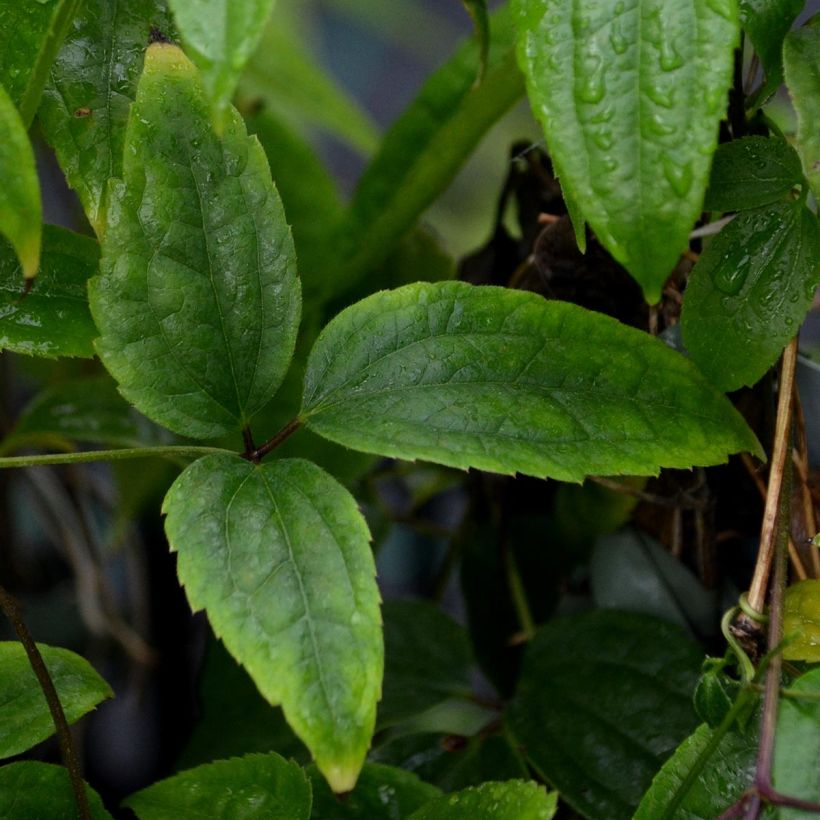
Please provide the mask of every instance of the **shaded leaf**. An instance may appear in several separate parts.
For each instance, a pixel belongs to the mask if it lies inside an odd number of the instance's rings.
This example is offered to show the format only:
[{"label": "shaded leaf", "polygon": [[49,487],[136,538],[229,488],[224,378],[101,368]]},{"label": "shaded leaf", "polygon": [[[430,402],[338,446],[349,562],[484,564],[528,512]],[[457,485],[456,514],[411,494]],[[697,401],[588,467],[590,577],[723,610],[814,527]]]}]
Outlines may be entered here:
[{"label": "shaded leaf", "polygon": [[487,0],[461,0],[473,22],[475,36],[479,46],[479,67],[476,80],[477,85],[483,80],[486,69],[490,40],[490,33],[489,16],[487,6]]},{"label": "shaded leaf", "polygon": [[311,816],[315,820],[403,820],[418,808],[441,794],[439,789],[419,779],[415,774],[389,766],[367,763],[363,768],[355,789],[341,799],[332,792],[317,769],[312,766],[307,770],[313,789],[313,810]]},{"label": "shaded leaf", "polygon": [[164,0],[84,0],[49,74],[38,116],[44,137],[54,149],[70,186],[76,190],[88,218],[98,235],[102,235],[105,224],[106,188],[110,177],[121,177],[126,125],[130,106],[134,99],[152,27],[169,37],[174,33]]},{"label": "shaded leaf", "polygon": [[539,629],[526,651],[520,685],[507,713],[508,726],[539,775],[549,781],[575,810],[593,820],[613,820],[630,817],[661,764],[698,722],[690,701],[702,657],[698,647],[687,639],[678,627],[646,616],[612,611],[596,611],[588,614],[554,620]]},{"label": "shaded leaf", "polygon": [[[9,757],[23,752],[54,734],[55,729],[48,705],[22,645],[16,642],[0,642],[0,758]],[[92,710],[102,701],[114,695],[111,689],[86,660],[74,653],[61,648],[37,645],[53,681],[68,721],[73,722]]]},{"label": "shaded leaf", "polygon": [[89,283],[91,309],[101,333],[96,346],[104,364],[116,378],[125,397],[150,418],[183,435],[205,438],[239,430],[270,400],[282,381],[293,351],[300,309],[300,294],[290,233],[259,142],[247,136],[237,112],[231,113],[222,142],[214,134],[194,67],[175,46],[156,43],[149,48],[127,131],[123,178],[110,188],[108,228],[104,236],[101,275]]},{"label": "shaded leaf", "polygon": [[175,482],[165,499],[166,530],[172,549],[178,553],[178,573],[193,609],[206,609],[212,627],[271,704],[282,704],[288,722],[316,759],[320,769],[336,792],[352,789],[370,743],[382,678],[383,652],[375,572],[367,528],[353,498],[327,474],[308,461],[280,460],[260,466],[231,455],[214,455],[195,462]]},{"label": "shaded leaf", "polygon": [[30,293],[22,300],[22,273],[20,265],[10,246],[3,242],[0,250],[0,348],[22,354],[46,357],[78,356],[87,358],[94,355],[92,342],[97,332],[88,307],[87,280],[98,271],[100,248],[94,240],[55,226],[45,225],[43,229],[43,242],[39,273],[33,281]]},{"label": "shaded leaf", "polygon": [[801,660],[811,663],[820,662],[820,579],[807,579],[796,583],[787,588],[785,597],[783,635],[790,640],[783,649],[783,657],[789,660]]},{"label": "shaded leaf", "polygon": [[728,452],[759,448],[752,434],[725,398],[716,393],[689,362],[659,341],[604,316],[565,303],[548,302],[535,294],[456,282],[414,285],[375,294],[344,311],[325,328],[310,354],[305,381],[303,417],[314,431],[348,447],[404,459],[426,459],[450,466],[580,481],[586,474],[655,473],[660,465],[685,467],[724,461]]},{"label": "shaded leaf", "polygon": [[775,362],[787,343],[796,333],[811,305],[815,288],[820,280],[820,233],[816,217],[797,200],[739,214],[711,241],[692,272],[685,294],[681,321],[683,341],[693,360],[715,385],[726,392],[755,384]]},{"label": "shaded leaf", "polygon": [[489,782],[452,794],[442,796],[429,802],[410,816],[410,820],[461,820],[478,817],[484,820],[551,820],[557,808],[557,793],[547,792],[545,787],[531,781],[514,781],[500,782]]},{"label": "shaded leaf", "polygon": [[582,3],[553,3],[548,0],[516,0],[519,34],[519,59],[526,76],[532,108],[544,128],[553,164],[569,202],[573,202],[612,256],[624,265],[643,288],[647,302],[657,303],[664,283],[688,243],[688,234],[700,212],[719,123],[725,112],[727,91],[731,84],[733,51],[738,39],[737,9],[734,0],[689,0],[672,4],[657,0],[625,5],[603,0]]},{"label": "shaded leaf", "polygon": [[[64,767],[40,762],[25,761],[13,763],[0,767],[0,816],[7,818],[48,818],[52,820],[77,820],[77,807],[68,772]],[[112,820],[112,816],[106,811],[98,794],[86,783],[85,788],[92,820]]]},{"label": "shaded leaf", "polygon": [[242,70],[257,45],[274,5],[274,0],[168,0],[187,51],[201,72],[205,91],[213,106],[216,127],[219,132],[230,121],[229,107]]},{"label": "shaded leaf", "polygon": [[754,208],[769,204],[781,199],[803,180],[799,157],[793,148],[782,139],[752,136],[720,145],[715,153],[709,183],[704,202],[704,210],[730,211]]},{"label": "shaded leaf", "polygon": [[[8,239],[21,263],[23,276],[29,280],[36,275],[40,264],[42,229],[42,214],[39,184],[31,145],[23,122],[4,88],[0,85],[0,179],[4,180],[0,192],[0,233]],[[18,283],[22,291],[22,282]]]},{"label": "shaded leaf", "polygon": [[[820,757],[820,669],[814,669],[796,679],[788,688],[793,692],[806,694],[806,699],[800,699],[798,695],[781,698],[779,706],[772,774],[775,788],[782,793],[820,804],[820,768],[816,765]],[[784,806],[780,808],[780,819],[785,820],[801,820],[812,815],[812,813]]]},{"label": "shaded leaf", "polygon": [[197,767],[160,781],[128,797],[122,804],[133,810],[140,820],[177,820],[182,817],[236,817],[245,820],[309,820],[311,804],[311,789],[303,770],[295,763],[272,753],[265,755],[248,755]]},{"label": "shaded leaf", "polygon": [[682,792],[681,787],[713,739],[715,731],[703,724],[682,743],[656,776],[641,802],[633,820],[659,820],[665,818],[680,820],[713,820],[738,799],[753,780],[758,741],[756,720],[751,720],[745,732],[736,727],[725,733],[708,758],[706,764],[691,784]]},{"label": "shaded leaf", "polygon": [[804,171],[816,198],[820,198],[820,16],[816,15],[809,24],[787,35],[783,44],[783,56],[785,80],[797,115],[797,127],[796,140]]}]

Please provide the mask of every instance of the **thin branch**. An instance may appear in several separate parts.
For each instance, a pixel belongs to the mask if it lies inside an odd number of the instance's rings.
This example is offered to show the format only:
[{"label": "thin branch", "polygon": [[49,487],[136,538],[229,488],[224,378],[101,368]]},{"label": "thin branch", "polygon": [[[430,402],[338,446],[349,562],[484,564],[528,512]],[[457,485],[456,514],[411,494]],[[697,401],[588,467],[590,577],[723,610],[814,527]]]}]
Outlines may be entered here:
[{"label": "thin branch", "polygon": [[230,453],[231,451],[218,447],[181,445],[171,446],[125,448],[67,453],[5,457],[0,458],[0,468],[20,468],[47,465],[69,464],[149,458],[164,458],[168,459],[195,458],[212,453]]},{"label": "thin branch", "polygon": [[245,456],[248,459],[257,463],[266,455],[279,446],[302,426],[302,420],[296,417],[271,438],[253,451]]},{"label": "thin branch", "polygon": [[17,601],[0,585],[0,607],[11,623],[24,649],[47,702],[57,734],[64,765],[68,771],[80,820],[92,820],[84,784],[77,757],[74,750],[70,728],[50,674],[38,649],[22,618]]},{"label": "thin branch", "polygon": [[[808,445],[805,426],[805,418],[799,392],[795,383],[795,421],[796,455],[795,462],[801,482],[801,495],[803,506],[804,522],[807,536],[811,538],[817,534],[817,524],[814,507],[814,502],[809,481]],[[812,548],[810,555],[814,577],[820,579],[820,551]]]}]

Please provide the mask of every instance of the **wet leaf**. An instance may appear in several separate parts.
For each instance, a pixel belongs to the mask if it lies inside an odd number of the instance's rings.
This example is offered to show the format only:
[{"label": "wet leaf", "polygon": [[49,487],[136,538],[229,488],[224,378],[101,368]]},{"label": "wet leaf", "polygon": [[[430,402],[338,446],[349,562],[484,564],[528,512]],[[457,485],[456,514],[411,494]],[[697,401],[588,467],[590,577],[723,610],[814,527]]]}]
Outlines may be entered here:
[{"label": "wet leaf", "polygon": [[812,663],[820,662],[820,580],[808,579],[795,583],[786,589],[783,634],[790,639],[783,651],[783,657],[789,660],[800,660]]},{"label": "wet leaf", "polygon": [[479,817],[483,820],[509,820],[514,817],[518,820],[551,820],[557,809],[557,792],[547,792],[545,787],[531,781],[512,780],[505,782],[489,782],[432,800],[411,815],[409,820],[457,820]]}]

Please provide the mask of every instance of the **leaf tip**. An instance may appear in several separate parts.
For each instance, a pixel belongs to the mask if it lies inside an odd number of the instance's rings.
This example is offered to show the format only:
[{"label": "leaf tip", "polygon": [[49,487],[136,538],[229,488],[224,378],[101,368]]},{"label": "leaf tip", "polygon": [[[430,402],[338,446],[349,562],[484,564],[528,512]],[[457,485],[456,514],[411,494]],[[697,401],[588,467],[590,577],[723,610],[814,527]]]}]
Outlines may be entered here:
[{"label": "leaf tip", "polygon": [[327,781],[330,787],[335,794],[342,794],[347,793],[353,790],[355,786],[362,767],[362,761],[350,761],[330,763],[325,762],[321,762],[317,759],[316,764],[319,769]]}]

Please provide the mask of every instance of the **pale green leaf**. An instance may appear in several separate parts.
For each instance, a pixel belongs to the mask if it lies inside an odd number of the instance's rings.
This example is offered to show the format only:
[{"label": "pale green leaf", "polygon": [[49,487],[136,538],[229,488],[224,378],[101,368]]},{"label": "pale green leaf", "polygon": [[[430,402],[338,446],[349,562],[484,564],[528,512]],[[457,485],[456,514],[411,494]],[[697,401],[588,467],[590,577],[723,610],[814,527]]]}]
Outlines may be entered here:
[{"label": "pale green leaf", "polygon": [[740,10],[742,25],[751,40],[765,73],[765,82],[758,99],[763,99],[776,91],[783,79],[783,63],[782,48],[784,39],[795,19],[804,6],[804,0],[740,0]]},{"label": "pale green leaf", "polygon": [[310,427],[327,438],[358,450],[407,459],[425,459],[450,466],[578,481],[588,474],[653,474],[660,468],[722,463],[729,453],[745,449],[760,454],[759,445],[739,415],[687,360],[656,339],[604,316],[566,303],[550,302],[532,293],[453,282],[414,285],[375,294],[342,312],[323,330],[308,359],[302,415]]},{"label": "pale green leaf", "polygon": [[217,130],[221,131],[230,119],[229,106],[244,67],[257,45],[274,5],[274,0],[169,0],[180,34],[189,54],[200,70],[205,91],[213,106]]},{"label": "pale green leaf", "polygon": [[783,657],[789,660],[800,660],[812,663],[820,663],[820,580],[810,578],[798,582],[788,587],[785,597],[783,632],[784,636],[789,639],[783,650]]},{"label": "pale green leaf", "polygon": [[283,378],[293,352],[300,309],[300,295],[291,236],[262,150],[257,140],[247,137],[239,115],[231,111],[222,142],[214,134],[194,65],[174,45],[154,44],[147,51],[144,70],[126,133],[123,179],[110,188],[108,227],[104,236],[101,275],[89,282],[90,307],[102,335],[96,345],[102,361],[118,381],[122,394],[147,416],[181,434],[204,439],[240,429],[272,398]]},{"label": "pale green leaf", "polygon": [[178,552],[178,572],[193,609],[205,609],[215,632],[249,673],[268,702],[282,705],[288,722],[313,755],[335,792],[352,789],[370,743],[381,684],[383,652],[374,564],[366,525],[349,493],[315,465],[302,460],[280,460],[258,467],[236,456],[214,455],[195,462],[177,480],[165,498],[166,530],[172,549]]},{"label": "pale green leaf", "polygon": [[820,16],[814,16],[810,24],[788,34],[783,43],[783,56],[785,80],[797,115],[797,149],[800,154],[804,171],[815,196],[820,199]]},{"label": "pale green leaf", "polygon": [[640,282],[648,303],[658,302],[663,285],[688,243],[688,234],[701,209],[712,154],[716,146],[718,125],[725,112],[727,93],[732,78],[733,50],[738,40],[738,13],[735,0],[683,0],[674,4],[658,0],[559,2],[555,0],[515,0],[519,32],[519,60],[526,75],[532,108],[545,131],[550,152],[564,189],[609,252]]},{"label": "pale green leaf", "polygon": [[[0,233],[10,241],[21,263],[23,276],[27,279],[31,279],[39,272],[42,231],[42,211],[39,183],[32,149],[23,121],[4,88],[0,84],[0,177],[3,181],[0,191]],[[19,284],[22,291],[22,280]]]},{"label": "pale green leaf", "polygon": [[77,192],[90,223],[100,237],[104,231],[106,187],[109,177],[121,177],[126,124],[130,106],[134,99],[146,49],[152,28],[169,37],[173,32],[165,0],[85,0],[80,11],[59,52],[49,75],[38,116],[44,137],[53,147],[69,183]]},{"label": "pale green leaf", "polygon": [[183,818],[240,818],[244,820],[309,820],[311,804],[311,787],[303,771],[297,764],[274,753],[264,755],[253,754],[200,766],[160,781],[128,797],[122,804],[134,812],[140,820],[179,820]]},{"label": "pale green leaf", "polygon": [[[9,820],[33,820],[38,817],[50,820],[75,820],[78,816],[74,794],[68,772],[63,766],[32,761],[14,762],[0,768],[0,816]],[[85,789],[88,800],[91,820],[112,820],[112,816],[106,811],[98,794],[85,783]]]},{"label": "pale green leaf", "polygon": [[710,242],[691,274],[685,294],[681,321],[683,341],[693,360],[714,384],[726,392],[755,384],[775,362],[789,340],[794,337],[811,305],[815,289],[820,282],[820,230],[816,217],[799,201],[792,200],[760,209],[741,213]]},{"label": "pale green leaf", "polygon": [[557,809],[557,792],[547,792],[545,787],[531,781],[513,780],[505,782],[489,782],[452,794],[442,796],[429,802],[410,816],[410,820],[468,820],[475,817],[485,820],[551,820]]},{"label": "pale green leaf", "polygon": [[[9,757],[23,752],[54,734],[55,728],[47,703],[22,644],[12,641],[0,642],[0,758]],[[66,649],[37,645],[53,681],[68,721],[73,722],[92,710],[102,701],[114,695],[111,689],[85,659]]]},{"label": "pale green leaf", "polygon": [[507,713],[508,726],[539,775],[552,784],[575,810],[591,820],[618,820],[629,817],[664,760],[695,727],[698,721],[690,701],[702,658],[699,647],[687,639],[681,629],[665,622],[632,613],[601,610],[592,613],[550,621],[527,646],[519,687]]}]

